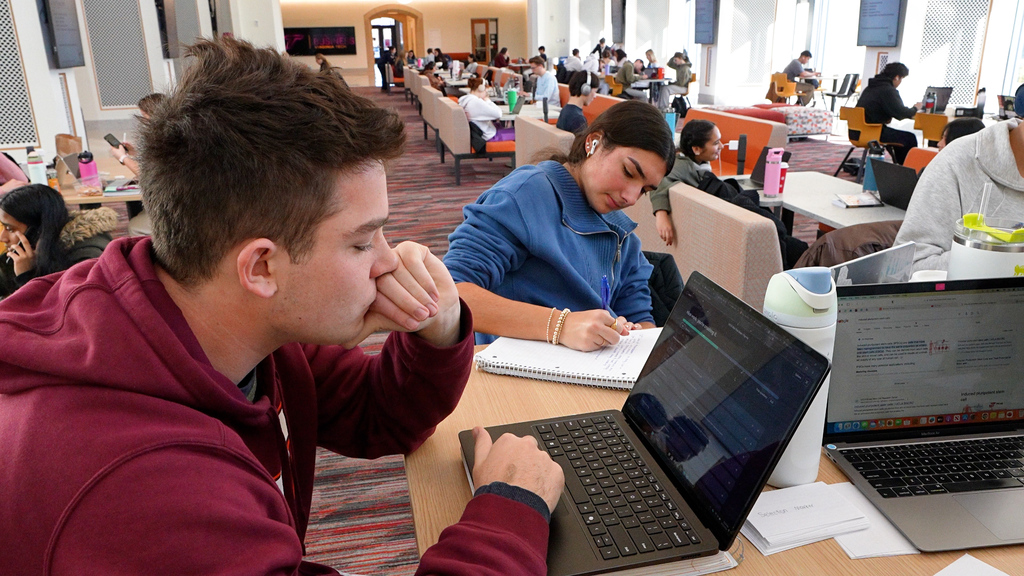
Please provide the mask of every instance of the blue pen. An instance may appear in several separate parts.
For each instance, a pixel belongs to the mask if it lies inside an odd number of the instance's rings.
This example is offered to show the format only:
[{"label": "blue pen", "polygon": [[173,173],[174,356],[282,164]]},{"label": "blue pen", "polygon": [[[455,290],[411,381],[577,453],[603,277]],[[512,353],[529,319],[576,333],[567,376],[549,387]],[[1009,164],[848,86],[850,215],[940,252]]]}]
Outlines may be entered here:
[{"label": "blue pen", "polygon": [[610,309],[611,290],[607,275],[603,275],[601,283],[601,298],[602,308],[610,312],[614,319],[615,315]]}]

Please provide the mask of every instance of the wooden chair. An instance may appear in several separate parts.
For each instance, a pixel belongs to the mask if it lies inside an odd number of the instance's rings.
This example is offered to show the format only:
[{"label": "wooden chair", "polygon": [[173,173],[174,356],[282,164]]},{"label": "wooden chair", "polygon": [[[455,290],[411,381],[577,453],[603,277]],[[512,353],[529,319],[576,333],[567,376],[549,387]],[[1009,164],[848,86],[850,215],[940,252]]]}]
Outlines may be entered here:
[{"label": "wooden chair", "polygon": [[619,96],[623,93],[624,86],[614,79],[616,78],[612,75],[605,75],[605,82],[609,85],[610,89],[610,94],[613,96]]},{"label": "wooden chair", "polygon": [[914,129],[921,130],[925,141],[937,142],[942,139],[942,133],[948,121],[948,117],[943,114],[933,114],[919,113],[914,116]]},{"label": "wooden chair", "polygon": [[[873,141],[879,142],[884,147],[890,147],[897,144],[880,142],[880,136],[883,124],[870,124],[865,121],[864,108],[852,107],[840,107],[840,119],[847,121],[848,135],[852,146],[833,175],[837,176],[854,150],[861,147],[863,151],[859,164],[856,182],[862,182],[869,143]],[[859,136],[855,139],[849,131],[857,131]]]},{"label": "wooden chair", "polygon": [[788,76],[784,73],[777,73],[771,75],[771,85],[769,91],[769,100],[776,101],[780,99],[788,103],[788,98],[798,96],[796,89],[796,83],[788,81]]}]

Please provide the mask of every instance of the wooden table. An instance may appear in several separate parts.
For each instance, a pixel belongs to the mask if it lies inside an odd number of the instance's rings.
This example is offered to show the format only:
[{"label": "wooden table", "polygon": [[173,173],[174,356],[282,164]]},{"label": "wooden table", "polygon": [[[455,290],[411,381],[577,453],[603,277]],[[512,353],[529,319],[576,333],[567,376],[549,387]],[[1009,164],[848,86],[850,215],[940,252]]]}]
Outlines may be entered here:
[{"label": "wooden table", "polygon": [[[863,192],[863,185],[816,172],[787,172],[783,194],[774,198],[765,197],[761,194],[761,206],[766,207],[779,207],[792,213],[798,213],[834,228],[841,228],[856,224],[892,220],[904,220],[905,211],[896,207],[884,205],[875,207],[841,208],[831,202],[836,199],[836,194],[855,194]],[[792,215],[786,225],[791,229]],[[785,213],[782,220],[786,221]]]},{"label": "wooden table", "polygon": [[141,192],[124,195],[119,195],[87,196],[77,195],[73,189],[61,189],[61,192],[64,197],[65,203],[69,205],[85,205],[137,201],[141,201],[142,197]]},{"label": "wooden table", "polygon": [[[437,541],[441,530],[458,521],[471,495],[462,459],[457,434],[476,425],[490,426],[601,410],[622,408],[627,392],[495,375],[474,369],[464,394],[456,410],[438,426],[436,432],[420,448],[405,458],[418,546],[420,554]],[[868,575],[931,576],[964,554],[960,551],[856,560],[851,560],[833,539],[764,557],[748,541],[745,545],[745,561],[737,568],[724,574],[768,576],[812,575],[817,576]],[[970,550],[971,555],[1011,575],[1024,575],[1024,545]],[[823,456],[818,480],[828,483],[846,482],[846,477]]]}]

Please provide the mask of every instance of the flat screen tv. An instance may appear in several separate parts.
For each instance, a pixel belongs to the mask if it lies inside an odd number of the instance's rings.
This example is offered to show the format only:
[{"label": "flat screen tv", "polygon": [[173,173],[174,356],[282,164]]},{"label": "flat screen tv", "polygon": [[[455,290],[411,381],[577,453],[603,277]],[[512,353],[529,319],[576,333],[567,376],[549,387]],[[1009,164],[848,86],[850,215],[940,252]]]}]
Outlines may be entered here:
[{"label": "flat screen tv", "polygon": [[284,28],[284,35],[287,54],[295,56],[312,55],[319,53],[326,55],[357,55],[355,27],[322,27],[320,28]]},{"label": "flat screen tv", "polygon": [[857,46],[876,47],[894,47],[898,45],[899,35],[904,12],[903,8],[904,0],[861,0],[858,30]]},{"label": "flat screen tv", "polygon": [[85,65],[83,49],[75,0],[37,0],[37,7],[45,43],[48,48],[47,55],[50,67],[54,69],[60,69],[81,66]]},{"label": "flat screen tv", "polygon": [[694,42],[698,44],[715,44],[716,39],[717,21],[717,0],[696,0],[695,6],[694,37]]}]

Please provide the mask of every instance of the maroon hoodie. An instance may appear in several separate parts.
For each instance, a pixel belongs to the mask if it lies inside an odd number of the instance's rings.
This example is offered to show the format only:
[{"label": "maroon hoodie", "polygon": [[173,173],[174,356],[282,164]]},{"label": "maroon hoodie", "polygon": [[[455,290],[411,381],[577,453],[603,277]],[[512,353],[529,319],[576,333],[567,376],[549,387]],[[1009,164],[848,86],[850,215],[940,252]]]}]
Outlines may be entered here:
[{"label": "maroon hoodie", "polygon": [[[284,345],[257,366],[258,400],[249,403],[234,383],[214,370],[181,313],[155,275],[149,239],[122,239],[110,244],[101,258],[74,266],[66,272],[34,280],[0,304],[0,506],[0,574],[266,574],[331,573],[328,569],[301,561],[312,490],[316,445],[350,456],[368,458],[414,450],[455,407],[469,375],[473,346],[470,312],[463,304],[461,343],[441,350],[410,334],[392,334],[378,357],[334,346]],[[495,495],[481,495],[470,502],[461,522],[443,532],[440,542],[423,555],[421,574],[544,574],[548,525],[532,507]]]}]

